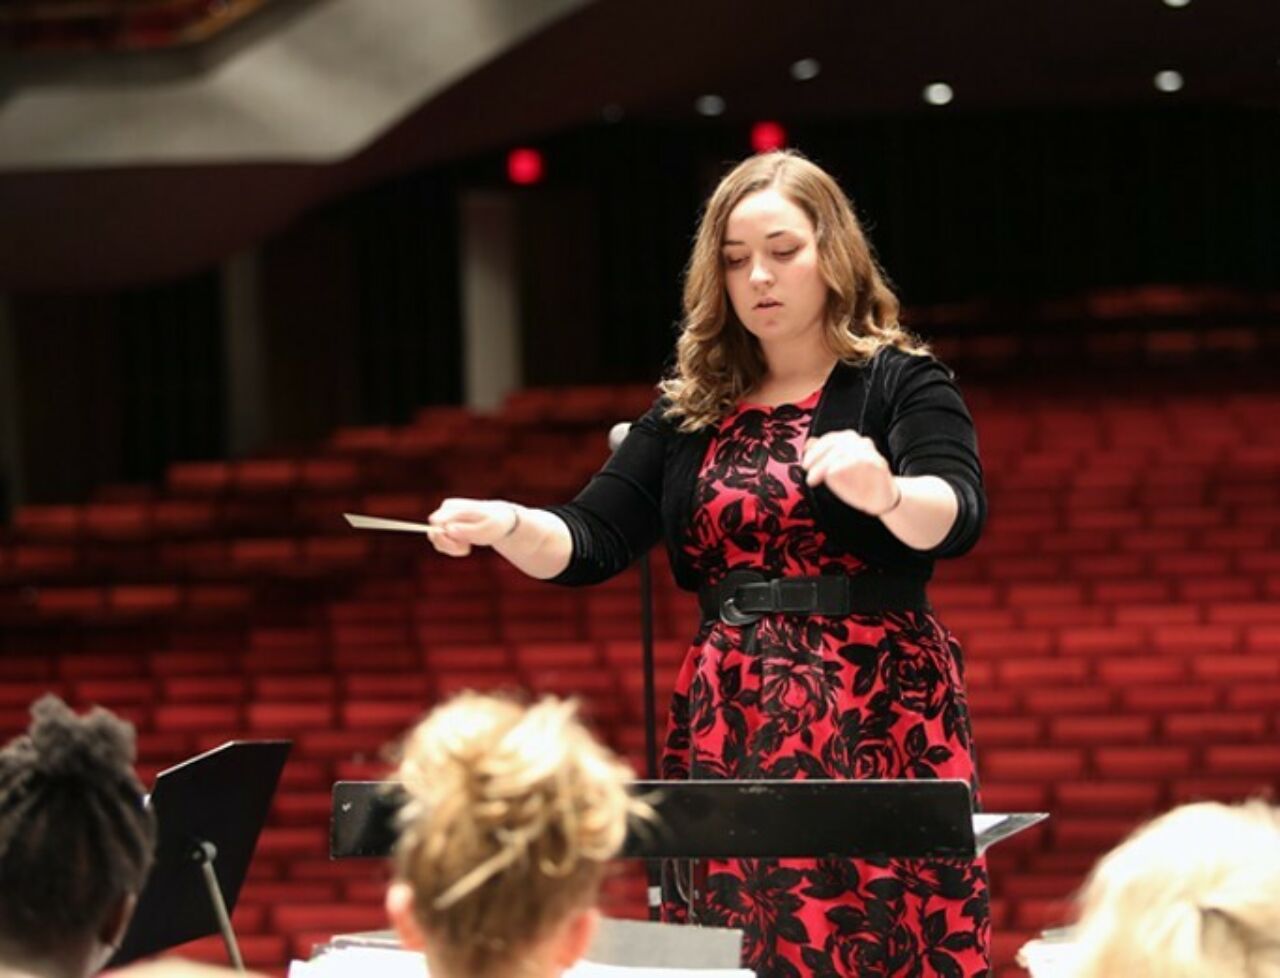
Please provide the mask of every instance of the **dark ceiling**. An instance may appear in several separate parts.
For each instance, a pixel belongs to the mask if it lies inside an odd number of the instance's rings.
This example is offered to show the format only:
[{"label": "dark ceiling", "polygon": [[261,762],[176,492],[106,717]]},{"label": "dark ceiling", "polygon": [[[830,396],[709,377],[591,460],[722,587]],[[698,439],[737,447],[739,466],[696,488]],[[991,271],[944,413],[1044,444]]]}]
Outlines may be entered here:
[{"label": "dark ceiling", "polygon": [[[471,155],[598,120],[607,111],[631,120],[695,122],[694,100],[705,93],[722,96],[727,120],[855,120],[860,116],[912,113],[949,113],[960,125],[967,113],[1060,107],[1115,107],[1188,104],[1280,108],[1280,0],[1194,0],[1178,9],[1157,0],[899,0],[794,0],[790,3],[755,0],[598,0],[493,62],[423,106],[355,157],[332,165],[192,166],[0,175],[0,289],[107,286],[188,272],[255,242],[319,202],[395,173]],[[926,85],[939,80],[953,86],[955,99],[944,107],[927,106],[920,95]],[[816,58],[822,69],[812,81],[794,82],[788,67],[799,58]],[[1159,92],[1152,79],[1163,70],[1180,71],[1186,85],[1176,93]]]}]

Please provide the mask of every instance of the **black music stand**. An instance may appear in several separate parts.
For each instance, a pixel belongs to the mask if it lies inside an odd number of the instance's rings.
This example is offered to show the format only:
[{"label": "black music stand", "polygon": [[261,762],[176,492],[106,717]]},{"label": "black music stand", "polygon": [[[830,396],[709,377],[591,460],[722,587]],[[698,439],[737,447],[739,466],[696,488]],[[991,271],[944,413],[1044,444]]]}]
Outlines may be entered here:
[{"label": "black music stand", "polygon": [[[747,781],[636,781],[632,790],[650,802],[657,815],[656,821],[632,820],[621,858],[696,860],[710,858],[790,857],[939,858],[972,859],[991,845],[1047,818],[1045,813],[974,814],[968,783],[959,780]],[[382,857],[389,853],[396,839],[395,814],[402,800],[394,785],[382,782],[337,782],[333,789],[330,852],[332,858]]]},{"label": "black music stand", "polygon": [[155,862],[121,945],[108,966],[114,968],[198,938],[221,932],[233,966],[244,971],[230,919],[292,743],[288,741],[233,741],[160,772],[148,800],[157,817],[159,834]]}]

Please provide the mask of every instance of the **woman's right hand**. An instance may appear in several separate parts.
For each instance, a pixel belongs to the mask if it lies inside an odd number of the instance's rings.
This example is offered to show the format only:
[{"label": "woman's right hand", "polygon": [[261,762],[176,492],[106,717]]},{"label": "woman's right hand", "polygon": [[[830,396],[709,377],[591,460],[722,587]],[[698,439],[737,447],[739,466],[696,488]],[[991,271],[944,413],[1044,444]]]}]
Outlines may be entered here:
[{"label": "woman's right hand", "polygon": [[503,500],[478,500],[462,498],[448,498],[428,518],[428,540],[437,551],[449,556],[460,557],[469,555],[473,546],[490,546],[511,534],[520,523],[520,509],[516,504]]}]

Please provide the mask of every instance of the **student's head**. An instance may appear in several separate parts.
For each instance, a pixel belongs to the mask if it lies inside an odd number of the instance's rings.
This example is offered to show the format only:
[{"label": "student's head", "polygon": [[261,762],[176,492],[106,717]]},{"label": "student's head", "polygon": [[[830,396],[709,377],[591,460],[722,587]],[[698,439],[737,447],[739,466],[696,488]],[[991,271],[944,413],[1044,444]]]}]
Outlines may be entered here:
[{"label": "student's head", "polygon": [[1077,941],[1079,956],[1075,978],[1280,978],[1280,811],[1259,801],[1236,806],[1213,803],[1186,804],[1150,822],[1099,862],[1082,892]]},{"label": "student's head", "polygon": [[432,973],[450,978],[486,978],[517,973],[552,974],[572,964],[584,952],[596,925],[594,906],[607,861],[619,851],[625,836],[628,813],[637,807],[627,792],[631,772],[583,728],[572,703],[548,698],[526,707],[505,699],[467,693],[437,708],[407,736],[398,775],[406,793],[395,854],[396,881],[387,894],[388,911],[406,946],[424,948]]},{"label": "student's head", "polygon": [[156,827],[132,767],[135,756],[133,728],[101,708],[79,717],[60,700],[48,695],[34,704],[29,731],[0,749],[0,958],[12,964],[36,962],[64,973],[89,974],[101,967],[119,941],[152,862]]},{"label": "student's head", "polygon": [[[685,276],[683,328],[677,346],[677,372],[662,386],[687,418],[707,422],[729,408],[764,375],[763,345],[804,334],[823,343],[837,357],[852,362],[863,360],[885,344],[920,349],[898,324],[899,303],[883,275],[848,198],[829,174],[794,151],[775,151],[746,158],[721,180],[704,209]],[[780,305],[757,307],[761,299],[780,299]]]}]

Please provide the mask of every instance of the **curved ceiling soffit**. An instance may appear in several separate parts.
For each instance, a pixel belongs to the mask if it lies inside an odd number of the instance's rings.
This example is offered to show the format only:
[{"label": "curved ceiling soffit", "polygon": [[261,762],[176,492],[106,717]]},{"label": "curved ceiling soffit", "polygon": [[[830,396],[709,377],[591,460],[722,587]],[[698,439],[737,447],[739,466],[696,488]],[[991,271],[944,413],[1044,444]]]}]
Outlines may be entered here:
[{"label": "curved ceiling soffit", "polygon": [[159,165],[330,163],[350,157],[416,108],[588,0],[347,0],[315,0],[274,17],[270,28],[224,57],[212,58],[202,50],[168,52],[157,56],[79,58],[60,63],[46,59],[16,59],[0,75],[7,96],[0,105],[0,171],[26,171]]},{"label": "curved ceiling soffit", "polygon": [[0,291],[111,288],[189,274],[279,229],[315,202],[402,166],[377,149],[382,135],[421,115],[434,98],[590,0],[383,0],[297,0],[252,18],[223,43],[132,58],[115,56],[13,59],[0,72],[0,249]]}]

